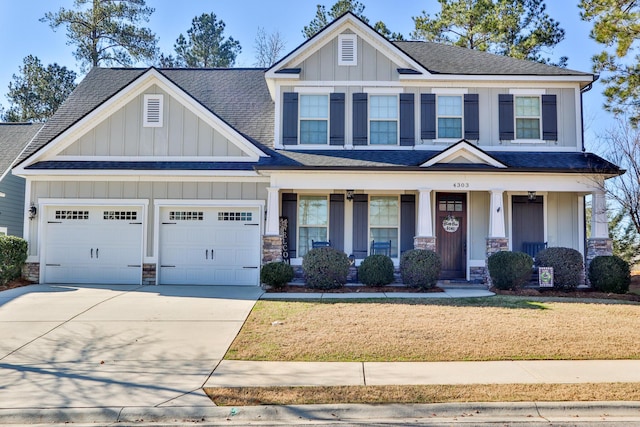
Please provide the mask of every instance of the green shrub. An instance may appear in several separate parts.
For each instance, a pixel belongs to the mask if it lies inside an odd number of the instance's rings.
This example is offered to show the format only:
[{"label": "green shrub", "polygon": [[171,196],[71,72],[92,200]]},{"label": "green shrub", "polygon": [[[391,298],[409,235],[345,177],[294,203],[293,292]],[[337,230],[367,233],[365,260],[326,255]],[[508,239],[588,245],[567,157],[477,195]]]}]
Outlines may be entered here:
[{"label": "green shrub", "polygon": [[593,259],[589,266],[589,279],[592,286],[598,291],[622,294],[628,292],[631,279],[630,268],[628,263],[618,256],[610,255],[612,256],[598,256]]},{"label": "green shrub", "polygon": [[441,260],[438,254],[430,250],[415,249],[404,252],[401,257],[400,264],[400,271],[403,283],[410,287],[424,289],[433,288],[436,284],[441,272]]},{"label": "green shrub", "polygon": [[387,255],[376,254],[378,255],[371,255],[365,258],[358,268],[358,280],[365,285],[374,286],[382,286],[390,284],[395,280],[394,273],[394,268],[393,261]]},{"label": "green shrub", "polygon": [[488,270],[493,284],[496,288],[504,290],[514,290],[519,288],[529,280],[531,276],[533,263],[533,258],[527,254],[522,252],[517,252],[501,251],[491,255],[488,259]]},{"label": "green shrub", "polygon": [[13,236],[0,236],[0,284],[4,285],[13,280],[21,277],[22,268],[26,261],[28,254],[28,246],[27,241],[21,238]]},{"label": "green shrub", "polygon": [[584,265],[583,256],[576,250],[571,248],[557,247],[552,247],[540,251],[536,256],[535,266],[540,267],[553,267],[554,283],[554,288],[565,290],[573,290],[584,281]]},{"label": "green shrub", "polygon": [[281,289],[294,278],[294,271],[291,265],[283,262],[272,262],[262,266],[260,274],[260,282],[274,288]]},{"label": "green shrub", "polygon": [[324,247],[311,250],[304,256],[302,266],[307,286],[314,289],[334,289],[341,288],[347,281],[347,277],[350,263],[346,254],[332,247]]}]

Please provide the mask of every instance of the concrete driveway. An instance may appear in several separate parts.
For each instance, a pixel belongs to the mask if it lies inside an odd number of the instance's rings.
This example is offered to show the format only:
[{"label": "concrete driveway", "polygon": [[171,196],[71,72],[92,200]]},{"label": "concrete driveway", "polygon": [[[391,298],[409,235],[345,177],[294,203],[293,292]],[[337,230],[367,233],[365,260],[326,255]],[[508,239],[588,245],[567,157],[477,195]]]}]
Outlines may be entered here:
[{"label": "concrete driveway", "polygon": [[208,406],[213,405],[200,389],[224,355],[262,291],[259,287],[173,286],[114,286],[36,285],[0,292],[0,408],[72,408],[128,406]]}]

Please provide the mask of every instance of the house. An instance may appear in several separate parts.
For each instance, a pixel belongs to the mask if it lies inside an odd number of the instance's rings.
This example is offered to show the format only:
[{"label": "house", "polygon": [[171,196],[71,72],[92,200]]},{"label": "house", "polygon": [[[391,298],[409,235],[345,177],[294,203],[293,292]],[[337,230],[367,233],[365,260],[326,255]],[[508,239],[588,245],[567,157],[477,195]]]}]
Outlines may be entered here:
[{"label": "house", "polygon": [[37,206],[37,216],[25,224],[30,247],[28,263],[30,278],[45,283],[136,283],[258,285],[260,264],[285,258],[297,266],[315,241],[327,242],[360,261],[373,251],[374,242],[385,242],[395,263],[404,250],[430,247],[443,257],[443,279],[483,280],[488,256],[497,250],[520,250],[543,245],[571,247],[590,257],[611,251],[604,209],[594,209],[591,239],[585,236],[585,197],[591,196],[596,208],[604,206],[603,181],[622,172],[617,166],[583,149],[582,94],[590,89],[596,75],[434,43],[389,41],[348,12],[268,69],[93,69],[23,153],[12,173],[25,178],[27,201]]},{"label": "house", "polygon": [[22,237],[25,211],[24,200],[25,179],[11,174],[11,167],[22,151],[42,126],[40,123],[0,123],[0,235],[12,235]]}]

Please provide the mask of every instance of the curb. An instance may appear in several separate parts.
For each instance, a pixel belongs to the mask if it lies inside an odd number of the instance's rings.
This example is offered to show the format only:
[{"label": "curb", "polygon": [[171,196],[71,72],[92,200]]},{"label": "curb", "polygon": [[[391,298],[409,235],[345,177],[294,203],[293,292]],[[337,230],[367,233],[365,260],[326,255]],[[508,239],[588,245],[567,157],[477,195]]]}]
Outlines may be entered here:
[{"label": "curb", "polygon": [[165,422],[176,423],[195,422],[210,425],[257,424],[274,422],[292,424],[313,421],[323,422],[388,420],[396,422],[406,420],[429,422],[449,422],[464,419],[468,422],[472,419],[478,422],[497,421],[558,422],[580,420],[580,422],[595,421],[640,422],[640,402],[622,402],[556,402],[476,403],[412,404],[393,404],[379,405],[357,404],[270,406],[224,407],[162,407],[86,408],[26,409],[22,410],[0,409],[0,425],[71,423],[93,424],[122,423],[136,424]]}]

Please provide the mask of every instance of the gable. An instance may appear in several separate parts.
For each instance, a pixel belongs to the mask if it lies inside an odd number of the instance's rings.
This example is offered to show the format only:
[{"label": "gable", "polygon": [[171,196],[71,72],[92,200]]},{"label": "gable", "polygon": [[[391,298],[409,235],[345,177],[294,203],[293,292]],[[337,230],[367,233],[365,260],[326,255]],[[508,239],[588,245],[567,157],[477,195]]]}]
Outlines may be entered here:
[{"label": "gable", "polygon": [[506,165],[487,153],[465,140],[462,140],[457,143],[447,148],[420,165],[422,167],[428,167],[440,164],[447,164],[452,165],[456,164],[473,165],[482,165],[500,168],[506,168]]},{"label": "gable", "polygon": [[[145,157],[196,157],[200,159],[208,157],[225,158],[244,158],[248,160],[249,154],[201,117],[189,109],[179,100],[172,96],[158,85],[154,84],[98,123],[57,154],[56,158],[62,160],[71,157],[124,157],[128,158]],[[155,107],[150,115],[148,105]]]},{"label": "gable", "polygon": [[275,81],[279,79],[314,81],[353,81],[398,80],[400,75],[408,70],[418,74],[429,74],[426,69],[378,33],[374,29],[351,13],[346,13],[282,59],[266,72],[266,78],[273,98],[275,94]]},{"label": "gable", "polygon": [[[254,162],[267,155],[244,136],[195,98],[152,67],[104,101],[23,161],[18,169],[22,171],[36,162],[63,160],[81,160],[85,161],[100,160],[136,161],[147,160],[187,161],[196,159],[200,161]],[[145,97],[163,98],[161,121],[145,126]],[[86,90],[81,83],[79,91]],[[88,83],[95,85],[100,81]],[[54,115],[53,121],[58,118]]]}]

